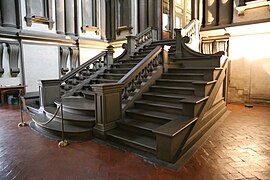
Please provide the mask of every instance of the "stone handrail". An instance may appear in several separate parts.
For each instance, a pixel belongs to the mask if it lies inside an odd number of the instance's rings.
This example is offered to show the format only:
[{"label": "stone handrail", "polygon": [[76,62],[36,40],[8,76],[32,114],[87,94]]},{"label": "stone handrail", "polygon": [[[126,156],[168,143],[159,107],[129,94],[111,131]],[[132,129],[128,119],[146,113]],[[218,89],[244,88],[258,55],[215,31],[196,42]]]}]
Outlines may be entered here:
[{"label": "stone handrail", "polygon": [[131,95],[133,95],[135,90],[140,86],[143,81],[147,81],[147,77],[153,72],[158,65],[162,64],[161,60],[159,57],[159,56],[162,51],[162,46],[158,46],[153,50],[141,61],[134,67],[123,77],[118,81],[119,84],[123,84],[123,90],[122,99],[124,100],[128,100]]},{"label": "stone handrail", "polygon": [[135,52],[138,48],[139,49],[145,45],[150,43],[154,40],[157,40],[157,33],[156,29],[153,28],[153,27],[149,27],[137,35],[135,41],[136,41],[135,46]]},{"label": "stone handrail", "polygon": [[143,31],[135,36],[126,36],[127,40],[127,47],[128,51],[126,55],[128,56],[132,56],[142,48],[146,45],[147,45],[156,40],[157,40],[157,30],[151,27],[149,27]]},{"label": "stone handrail", "polygon": [[190,21],[183,29],[184,30],[183,33],[185,33],[181,35],[186,36],[188,36],[189,37],[195,34],[195,36],[198,31],[199,33],[199,28],[200,24],[198,20],[194,19]]},{"label": "stone handrail", "polygon": [[[67,91],[65,95],[66,96],[71,94],[78,89],[79,89],[85,84],[89,83],[91,79],[96,78],[98,74],[102,73],[105,69],[110,67],[110,66],[113,62],[113,55],[114,51],[112,46],[108,46],[110,47],[107,47],[107,51],[102,51],[102,52],[86,62],[61,78],[62,87],[64,87],[64,90]],[[71,86],[73,88],[70,88],[70,84]]]},{"label": "stone handrail", "polygon": [[87,61],[80,66],[76,68],[67,74],[62,77],[61,80],[62,81],[68,81],[66,80],[70,79],[75,76],[79,73],[80,73],[84,70],[88,70],[96,68],[99,68],[99,63],[104,63],[104,61],[102,61],[102,58],[106,55],[106,51],[102,51],[102,52],[91,59]]}]

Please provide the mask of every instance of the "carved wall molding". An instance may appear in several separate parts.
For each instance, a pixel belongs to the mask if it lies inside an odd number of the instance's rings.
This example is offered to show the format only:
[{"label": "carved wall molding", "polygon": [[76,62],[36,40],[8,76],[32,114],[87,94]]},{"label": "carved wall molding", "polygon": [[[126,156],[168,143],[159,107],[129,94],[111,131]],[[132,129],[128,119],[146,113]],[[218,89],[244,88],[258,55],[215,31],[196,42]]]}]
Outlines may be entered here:
[{"label": "carved wall molding", "polygon": [[79,51],[78,47],[72,47],[68,48],[70,49],[70,66],[71,70],[75,69],[79,64]]},{"label": "carved wall molding", "polygon": [[3,50],[4,48],[2,43],[0,43],[0,78],[4,73],[3,60]]},{"label": "carved wall molding", "polygon": [[69,68],[67,66],[67,60],[69,53],[69,48],[64,46],[61,46],[60,49],[60,69],[61,75],[65,75],[69,70]]},{"label": "carved wall molding", "polygon": [[20,49],[20,45],[16,43],[7,43],[8,50],[9,56],[9,61],[10,71],[11,77],[17,77],[17,76],[20,72],[20,70],[18,66],[19,55]]}]

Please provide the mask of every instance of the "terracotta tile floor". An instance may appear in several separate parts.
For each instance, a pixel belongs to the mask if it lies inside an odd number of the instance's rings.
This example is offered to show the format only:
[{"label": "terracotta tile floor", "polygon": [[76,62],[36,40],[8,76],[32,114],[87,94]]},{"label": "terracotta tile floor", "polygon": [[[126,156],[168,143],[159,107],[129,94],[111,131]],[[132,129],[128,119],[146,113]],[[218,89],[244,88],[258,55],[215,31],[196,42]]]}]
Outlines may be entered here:
[{"label": "terracotta tile floor", "polygon": [[270,108],[262,107],[246,108],[242,105],[232,104],[227,107],[232,112],[221,125],[204,144],[190,160],[186,165],[176,172],[163,168],[159,166],[147,163],[141,158],[131,153],[91,141],[82,143],[72,143],[66,148],[57,148],[57,142],[45,138],[37,134],[28,128],[18,128],[17,125],[20,117],[18,107],[14,106],[0,106],[0,179],[24,179],[28,180],[49,179],[49,180],[76,179],[80,180],[87,179],[157,179],[163,180],[176,179],[203,179],[207,180],[214,179],[218,180],[223,179],[270,179]]}]

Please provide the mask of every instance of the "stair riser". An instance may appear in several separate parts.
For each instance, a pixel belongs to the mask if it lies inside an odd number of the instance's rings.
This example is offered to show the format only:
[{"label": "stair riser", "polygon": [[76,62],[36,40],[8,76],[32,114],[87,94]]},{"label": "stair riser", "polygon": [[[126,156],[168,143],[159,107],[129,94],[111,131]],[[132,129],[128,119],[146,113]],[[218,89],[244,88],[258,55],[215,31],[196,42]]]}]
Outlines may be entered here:
[{"label": "stair riser", "polygon": [[126,117],[138,120],[145,121],[153,122],[163,124],[168,122],[169,120],[161,118],[162,117],[157,118],[159,117],[154,117],[148,116],[141,114],[129,112],[127,112],[125,113]]},{"label": "stair riser", "polygon": [[65,111],[71,113],[77,114],[80,115],[89,115],[94,116],[95,115],[95,111],[93,110],[81,110],[73,109],[65,107],[64,106],[63,111]]},{"label": "stair riser", "polygon": [[191,75],[177,75],[163,74],[162,77],[163,79],[167,79],[180,80],[204,80],[204,76],[196,75],[197,76]]},{"label": "stair riser", "polygon": [[[93,138],[92,133],[92,129],[88,129],[90,130],[87,132],[73,133],[65,132],[65,139],[70,140],[81,141],[88,140]],[[58,137],[60,140],[62,134],[61,129],[57,130],[53,130],[45,127],[46,126],[40,126],[35,123],[35,130],[46,136],[53,137]]]},{"label": "stair riser", "polygon": [[182,90],[168,89],[158,88],[150,87],[150,91],[152,92],[167,93],[167,94],[170,93],[176,94],[187,95],[194,95],[194,91],[192,90]]},{"label": "stair riser", "polygon": [[113,136],[108,135],[108,139],[115,142],[122,144],[124,144],[130,147],[144,151],[152,154],[156,154],[156,151],[153,150],[145,147],[143,146],[141,146],[137,144],[132,143],[128,141],[124,141],[123,139],[119,139]]},{"label": "stair riser", "polygon": [[174,62],[180,63],[179,65],[175,64],[174,66],[173,62],[169,65],[169,69],[171,67],[220,67],[220,61],[212,60],[211,59],[207,60],[194,60],[191,59],[187,60],[178,60]]},{"label": "stair riser", "polygon": [[101,84],[112,83],[117,83],[118,81],[118,79],[110,81],[107,81],[102,79],[98,79],[96,82],[97,84]]},{"label": "stair riser", "polygon": [[[81,127],[86,127],[91,128],[95,125],[94,121],[81,121],[74,119],[65,119],[64,117],[64,124],[67,125],[67,124],[70,125]],[[57,121],[61,123],[62,121],[60,116],[56,116],[53,121]],[[46,112],[46,116],[49,118],[52,118],[53,116],[53,114],[47,113]]]},{"label": "stair riser", "polygon": [[122,75],[110,75],[112,76],[108,75],[103,75],[99,77],[101,79],[99,80],[106,79],[115,80],[119,80],[124,76]]},{"label": "stair riser", "polygon": [[215,83],[211,83],[211,84],[204,85],[200,84],[195,84],[195,95],[200,97],[209,96],[213,86],[215,85]]},{"label": "stair riser", "polygon": [[92,95],[84,94],[84,98],[92,100],[94,100],[94,95]]},{"label": "stair riser", "polygon": [[161,81],[157,80],[156,83],[156,85],[160,86],[171,87],[194,87],[192,83],[190,82],[175,82],[165,81]]},{"label": "stair riser", "polygon": [[143,95],[143,99],[148,100],[158,101],[167,102],[177,103],[183,98],[178,98],[180,99],[176,98],[162,97],[151,95]]},{"label": "stair riser", "polygon": [[168,73],[197,73],[204,74],[204,80],[210,80],[208,81],[212,80],[216,79],[216,78],[220,71],[219,69],[215,70],[211,70],[195,69],[172,69],[172,68],[168,70]]},{"label": "stair riser", "polygon": [[115,69],[111,69],[107,71],[110,73],[123,74],[125,74],[129,72],[130,70],[131,69],[127,70],[123,70]]},{"label": "stair riser", "polygon": [[117,127],[121,128],[119,129],[124,129],[126,131],[132,132],[138,134],[145,135],[151,137],[155,137],[155,135],[152,131],[143,129],[136,127],[135,127],[131,125],[124,124],[120,122],[118,124],[117,122]]},{"label": "stair riser", "polygon": [[134,64],[113,64],[112,67],[119,68],[132,68],[136,65]]},{"label": "stair riser", "polygon": [[135,103],[135,107],[138,108],[146,110],[155,111],[169,113],[177,114],[181,115],[182,114],[182,110],[180,109],[173,108],[167,107],[163,107],[152,105],[147,104]]},{"label": "stair riser", "polygon": [[[138,60],[137,58],[135,59],[121,60],[120,62],[124,63],[122,64],[127,63],[138,63],[144,58],[139,58]],[[143,55],[143,57],[144,57],[144,56]]]}]

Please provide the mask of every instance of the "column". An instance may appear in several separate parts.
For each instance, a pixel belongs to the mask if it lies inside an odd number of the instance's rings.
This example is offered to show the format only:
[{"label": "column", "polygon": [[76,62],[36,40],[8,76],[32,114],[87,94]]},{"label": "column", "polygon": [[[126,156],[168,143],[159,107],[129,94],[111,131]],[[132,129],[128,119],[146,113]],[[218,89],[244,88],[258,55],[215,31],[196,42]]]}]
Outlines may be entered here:
[{"label": "column", "polygon": [[220,0],[219,3],[219,25],[223,25],[230,24],[232,22],[233,12],[233,3],[232,1],[224,0]]},{"label": "column", "polygon": [[206,3],[205,5],[206,9],[205,16],[205,26],[213,26],[217,25],[217,1],[215,0],[206,0],[205,3]]},{"label": "column", "polygon": [[69,35],[75,35],[75,19],[74,4],[74,0],[65,0],[65,10],[66,8],[65,15],[65,26],[66,34]]},{"label": "column", "polygon": [[7,27],[16,27],[16,13],[15,0],[1,0],[0,3],[1,8],[2,6],[1,10],[2,24],[2,26]]},{"label": "column", "polygon": [[141,32],[147,28],[147,0],[139,0],[139,28],[140,32]]},{"label": "column", "polygon": [[56,3],[56,27],[57,33],[62,34],[66,33],[65,32],[65,14],[64,5],[65,7],[64,1],[61,1],[57,0]]}]

